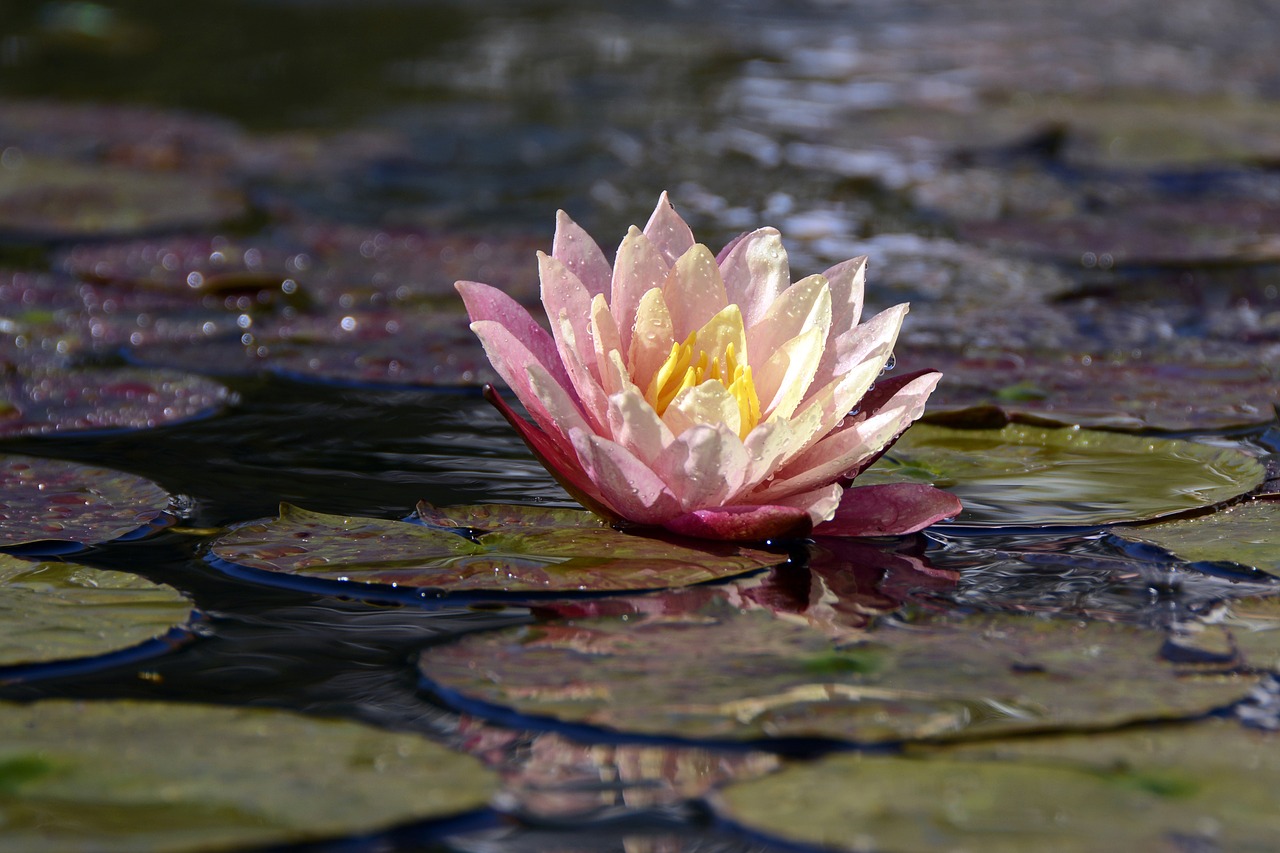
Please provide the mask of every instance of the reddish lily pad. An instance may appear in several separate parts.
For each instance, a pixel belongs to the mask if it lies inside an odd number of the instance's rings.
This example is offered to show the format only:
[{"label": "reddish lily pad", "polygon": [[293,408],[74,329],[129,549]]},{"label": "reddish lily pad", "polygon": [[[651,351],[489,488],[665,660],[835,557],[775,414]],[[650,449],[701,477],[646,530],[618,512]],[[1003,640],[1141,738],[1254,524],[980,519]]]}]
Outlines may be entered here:
[{"label": "reddish lily pad", "polygon": [[1280,399],[1280,373],[1258,361],[1212,361],[1205,363],[1170,363],[1154,360],[1119,362],[1075,356],[996,352],[969,355],[939,350],[921,351],[912,350],[913,359],[941,369],[946,377],[930,400],[926,420],[955,423],[970,419],[998,417],[1023,422],[1073,425],[1118,430],[1156,429],[1174,431],[1221,429],[1265,423],[1275,419],[1275,401]]},{"label": "reddish lily pad", "polygon": [[61,161],[27,159],[15,167],[0,169],[0,233],[55,239],[126,234],[215,224],[240,217],[246,210],[241,194],[215,178],[105,166],[96,167]]},{"label": "reddish lily pad", "polygon": [[1191,562],[1210,561],[1231,562],[1250,567],[1274,576],[1280,576],[1280,500],[1256,500],[1196,518],[1173,520],[1140,527],[1122,527],[1114,530],[1115,535],[1129,541],[1152,544],[1171,552],[1180,559]]},{"label": "reddish lily pad", "polygon": [[871,630],[862,642],[834,648],[825,635],[761,611],[744,611],[714,600],[699,612],[674,617],[574,619],[471,636],[423,651],[418,665],[444,699],[472,711],[476,702],[513,709],[521,713],[631,733],[698,738],[820,737],[871,743],[923,738],[942,739],[1053,729],[1101,729],[1135,721],[1198,715],[1242,697],[1251,680],[1185,680],[1158,656],[1165,640],[1163,632],[1116,624],[995,615]]},{"label": "reddish lily pad", "polygon": [[[786,561],[784,556],[746,548],[635,535],[615,530],[586,511],[511,506],[450,508],[445,516],[427,512],[430,519],[447,518],[457,523],[444,529],[398,521],[328,515],[282,504],[279,517],[243,524],[215,541],[212,554],[231,563],[267,571],[340,582],[460,591],[545,592],[595,592],[665,588],[707,582],[757,570]],[[470,537],[462,534],[475,529],[482,531]]]},{"label": "reddish lily pad", "polygon": [[38,369],[9,375],[0,390],[0,436],[58,433],[67,431],[144,429],[209,415],[224,407],[229,397],[229,390],[219,383],[199,376],[172,371],[131,368],[104,368],[100,369]]},{"label": "reddish lily pad", "polygon": [[0,463],[0,547],[50,542],[71,542],[85,545],[109,541],[140,530],[162,518],[169,505],[169,496],[159,486],[141,477],[114,470],[53,459],[14,455],[2,455]]},{"label": "reddish lily pad", "polygon": [[727,818],[752,830],[826,849],[939,851],[976,850],[1010,853],[1031,850],[1084,853],[1104,851],[1213,849],[1266,850],[1280,831],[1275,795],[1280,782],[1280,735],[1247,730],[1230,721],[1213,719],[1192,725],[1006,740],[938,748],[912,748],[906,756],[844,754],[792,765],[777,774],[733,784],[714,797],[715,808]]},{"label": "reddish lily pad", "polygon": [[103,654],[132,646],[161,635],[187,620],[192,604],[174,589],[129,574],[60,562],[35,562],[0,553],[0,667]]},{"label": "reddish lily pad", "polygon": [[1089,526],[1143,520],[1211,506],[1241,496],[1263,482],[1266,472],[1260,461],[1240,451],[1185,441],[1070,428],[1054,429],[1012,424],[998,430],[961,430],[919,424],[908,431],[880,462],[859,476],[858,484],[901,481],[929,482],[958,496],[966,509],[954,523],[970,527]]},{"label": "reddish lily pad", "polygon": [[286,710],[130,701],[75,702],[58,700],[22,705],[0,704],[0,778],[4,783],[5,824],[0,829],[0,843],[9,849],[40,853],[69,850],[130,851],[146,850],[189,851],[283,845],[382,830],[399,824],[444,817],[484,807],[497,790],[497,777],[477,762],[418,735],[383,731],[362,723],[305,716]]}]

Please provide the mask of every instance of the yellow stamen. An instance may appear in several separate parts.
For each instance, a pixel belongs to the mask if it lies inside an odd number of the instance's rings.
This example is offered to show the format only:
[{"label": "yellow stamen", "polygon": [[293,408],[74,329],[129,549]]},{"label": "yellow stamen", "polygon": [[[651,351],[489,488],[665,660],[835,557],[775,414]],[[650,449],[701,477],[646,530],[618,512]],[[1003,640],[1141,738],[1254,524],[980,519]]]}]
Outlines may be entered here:
[{"label": "yellow stamen", "polygon": [[723,353],[712,356],[704,350],[698,352],[696,362],[694,356],[696,333],[692,333],[683,343],[673,343],[669,356],[656,372],[645,393],[646,399],[661,416],[676,397],[683,391],[707,381],[719,381],[737,401],[740,415],[739,436],[744,438],[761,420],[760,403],[749,365],[739,362],[732,343],[728,344]]}]

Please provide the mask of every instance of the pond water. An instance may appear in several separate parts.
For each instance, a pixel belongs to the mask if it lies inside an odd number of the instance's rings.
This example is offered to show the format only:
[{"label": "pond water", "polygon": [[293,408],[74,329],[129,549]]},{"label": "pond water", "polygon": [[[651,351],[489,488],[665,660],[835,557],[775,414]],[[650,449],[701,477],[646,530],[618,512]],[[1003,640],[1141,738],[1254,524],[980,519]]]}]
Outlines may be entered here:
[{"label": "pond water", "polygon": [[[1280,57],[1280,20],[1247,2],[973,2],[656,3],[213,0],[195,4],[10,0],[0,11],[0,567],[0,850],[281,849],[316,851],[1266,849],[1280,831],[1280,426]],[[494,380],[451,284],[485,280],[536,306],[538,249],[549,250],[556,208],[564,208],[610,252],[630,224],[642,225],[663,189],[712,249],[761,224],[780,228],[796,278],[868,254],[868,311],[911,301],[894,371],[939,367],[946,375],[925,417],[864,480],[932,482],[962,497],[963,515],[910,537],[772,543],[729,553],[615,534],[558,511],[576,507],[479,391]]]}]

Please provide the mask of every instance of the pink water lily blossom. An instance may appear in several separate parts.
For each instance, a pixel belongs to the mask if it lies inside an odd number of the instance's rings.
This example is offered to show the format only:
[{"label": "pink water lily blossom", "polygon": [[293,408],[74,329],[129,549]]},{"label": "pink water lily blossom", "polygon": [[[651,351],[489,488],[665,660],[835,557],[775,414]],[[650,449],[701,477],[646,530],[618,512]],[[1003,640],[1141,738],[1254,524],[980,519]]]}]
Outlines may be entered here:
[{"label": "pink water lily blossom", "polygon": [[865,536],[911,533],[961,511],[956,497],[922,484],[849,485],[918,418],[941,375],[934,371],[883,375],[908,307],[898,304],[860,324],[866,258],[853,259],[793,282],[778,231],[767,227],[742,235],[716,255],[693,236],[664,193],[643,231],[632,226],[611,265],[590,235],[560,211],[551,254],[538,253],[542,301],[550,322],[549,334],[523,307],[491,285],[457,282],[475,331],[499,375],[527,410],[533,424],[518,415],[491,387],[485,392],[569,493],[602,517],[709,539],[758,540],[807,535]]}]

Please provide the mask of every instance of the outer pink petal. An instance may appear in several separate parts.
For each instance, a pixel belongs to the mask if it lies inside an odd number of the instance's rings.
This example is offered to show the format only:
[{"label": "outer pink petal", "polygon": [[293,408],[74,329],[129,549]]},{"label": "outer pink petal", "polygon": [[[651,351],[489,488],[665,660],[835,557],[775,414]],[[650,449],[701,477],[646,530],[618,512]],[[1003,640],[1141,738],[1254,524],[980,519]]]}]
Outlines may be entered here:
[{"label": "outer pink petal", "polygon": [[552,256],[563,263],[583,283],[590,295],[607,294],[612,273],[611,267],[602,251],[589,234],[562,211],[557,211],[557,224],[553,242]]},{"label": "outer pink petal", "polygon": [[[897,376],[887,380],[880,380],[860,403],[863,415],[869,417],[887,409],[899,406],[918,407],[917,419],[922,414],[927,401],[927,397],[942,377],[940,372],[932,370],[922,370]],[[901,431],[889,440],[877,451],[844,472],[840,481],[848,487],[856,476],[873,464],[901,438]]]},{"label": "outer pink petal", "polygon": [[695,242],[691,229],[675,210],[669,199],[668,194],[664,191],[660,196],[656,207],[644,229],[644,233],[662,255],[668,265],[673,265]]},{"label": "outer pink petal", "polygon": [[514,412],[491,385],[485,385],[484,396],[503,415],[524,441],[533,454],[571,497],[596,514],[612,521],[621,520],[622,515],[607,504],[599,491],[591,482],[571,451],[562,448],[545,433],[530,424]]},{"label": "outer pink petal", "polygon": [[619,328],[622,353],[630,352],[632,333],[636,323],[636,313],[642,296],[649,290],[662,287],[671,267],[659,251],[639,229],[633,226],[618,248],[612,274],[610,308]]},{"label": "outer pink petal", "polygon": [[963,508],[958,498],[951,494],[928,485],[909,483],[895,483],[848,488],[835,515],[831,520],[814,527],[813,534],[823,536],[871,536],[902,535],[922,530],[935,522],[958,515]]},{"label": "outer pink petal", "polygon": [[729,302],[737,304],[741,307],[746,327],[751,329],[764,318],[769,307],[790,284],[789,262],[777,229],[765,227],[747,234],[734,244],[720,263],[721,274],[724,280]]},{"label": "outer pink petal", "polygon": [[602,386],[591,328],[591,299],[585,287],[565,265],[550,256],[538,253],[543,303],[547,311],[558,352],[585,414],[596,432],[603,432],[607,410],[607,399]]},{"label": "outer pink petal", "polygon": [[862,313],[867,256],[859,256],[831,267],[823,274],[830,284],[832,303],[832,325],[833,335],[837,335],[857,325]]},{"label": "outer pink petal", "polygon": [[656,525],[680,512],[679,502],[666,485],[651,469],[620,444],[576,428],[569,433],[579,460],[590,479],[609,506],[616,507],[622,517],[637,524]]},{"label": "outer pink petal", "polygon": [[459,280],[455,285],[463,300],[472,321],[494,321],[508,330],[514,338],[568,390],[572,393],[572,385],[563,367],[554,339],[543,327],[536,322],[527,310],[505,293],[487,284]]},{"label": "outer pink petal", "polygon": [[801,508],[785,506],[757,505],[753,506],[731,506],[697,510],[675,517],[663,523],[663,527],[679,535],[708,539],[732,541],[758,541],[806,536],[812,526],[808,512]]},{"label": "outer pink petal", "polygon": [[[471,323],[472,330],[480,340],[494,368],[541,428],[555,434],[559,433],[555,417],[547,410],[540,397],[531,384],[528,369],[528,365],[541,364],[507,328],[495,321],[484,320]],[[577,405],[571,390],[564,390],[565,397]],[[550,370],[543,365],[547,375],[559,386]]]}]

